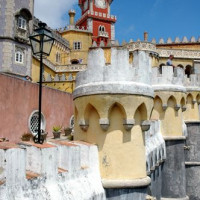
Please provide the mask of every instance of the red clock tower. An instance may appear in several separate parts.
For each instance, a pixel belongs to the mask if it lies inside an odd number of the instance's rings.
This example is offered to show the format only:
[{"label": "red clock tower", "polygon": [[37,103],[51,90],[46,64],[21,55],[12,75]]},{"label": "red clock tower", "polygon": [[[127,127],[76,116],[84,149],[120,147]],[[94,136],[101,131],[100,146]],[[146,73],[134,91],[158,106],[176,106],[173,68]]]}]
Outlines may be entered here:
[{"label": "red clock tower", "polygon": [[105,44],[107,44],[109,40],[115,40],[115,27],[116,17],[112,15],[110,15],[110,6],[113,0],[79,0],[79,5],[82,11],[82,15],[80,19],[78,20],[76,24],[77,26],[81,26],[89,29],[93,34],[93,41],[97,41],[98,46],[102,40]]}]

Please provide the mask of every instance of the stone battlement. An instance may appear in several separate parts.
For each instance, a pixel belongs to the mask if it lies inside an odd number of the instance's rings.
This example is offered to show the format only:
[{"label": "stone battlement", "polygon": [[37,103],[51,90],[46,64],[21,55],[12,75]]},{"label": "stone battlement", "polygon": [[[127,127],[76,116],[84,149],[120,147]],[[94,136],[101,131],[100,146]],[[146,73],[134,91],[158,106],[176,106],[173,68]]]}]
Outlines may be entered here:
[{"label": "stone battlement", "polygon": [[100,177],[98,166],[98,151],[96,146],[81,142],[52,141],[49,143],[39,145],[28,142],[17,145],[8,143],[0,143],[0,200],[19,199],[39,199],[56,200],[58,197],[67,196],[71,195],[72,199],[80,200],[95,199],[105,200],[105,196]]},{"label": "stone battlement", "polygon": [[143,51],[138,51],[134,52],[134,61],[131,65],[129,62],[129,52],[127,49],[119,48],[111,48],[111,64],[106,66],[105,62],[104,51],[100,48],[96,48],[90,51],[88,59],[88,66],[87,70],[82,72],[78,73],[77,77],[76,88],[74,92],[74,98],[81,96],[95,94],[136,94],[140,95],[153,96],[153,92],[152,88],[150,84],[151,69],[151,65],[150,61],[149,54]]},{"label": "stone battlement", "polygon": [[184,80],[185,74],[183,69],[178,67],[174,68],[171,66],[162,66],[162,68],[160,68],[156,67],[152,68],[152,85],[155,91],[156,90],[163,90],[174,91],[178,91],[185,92],[186,90],[184,86]]},{"label": "stone battlement", "polygon": [[164,139],[161,132],[161,123],[160,121],[152,120],[151,123],[150,128],[149,130],[145,132],[145,137],[146,151],[147,169],[147,173],[149,174],[155,170],[155,168],[162,164],[166,158],[166,147]]},{"label": "stone battlement", "polygon": [[187,78],[187,74],[186,76],[183,68],[177,67],[173,68],[172,66],[162,66],[162,68],[160,68],[156,67],[152,68],[152,85],[155,91],[156,90],[160,90],[179,91],[186,92],[186,90],[199,91],[200,89],[200,75],[198,74],[191,74],[189,78]]},{"label": "stone battlement", "polygon": [[158,44],[175,44],[184,43],[182,44],[187,43],[200,43],[200,36],[199,38],[195,38],[193,35],[189,40],[185,35],[182,39],[182,40],[178,37],[176,37],[174,41],[170,38],[169,37],[166,41],[162,38],[160,39]]},{"label": "stone battlement", "polygon": [[191,74],[189,78],[185,77],[184,82],[185,88],[186,86],[187,91],[194,91],[192,90],[196,91],[200,91],[200,74]]}]

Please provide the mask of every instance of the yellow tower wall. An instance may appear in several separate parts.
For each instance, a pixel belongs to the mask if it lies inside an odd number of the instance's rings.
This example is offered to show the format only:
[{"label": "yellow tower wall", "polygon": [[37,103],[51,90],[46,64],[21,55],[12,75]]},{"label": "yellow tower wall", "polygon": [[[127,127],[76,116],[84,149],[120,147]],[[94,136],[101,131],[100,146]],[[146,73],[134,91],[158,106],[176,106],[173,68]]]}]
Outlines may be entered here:
[{"label": "yellow tower wall", "polygon": [[[102,178],[114,180],[119,179],[128,180],[144,178],[146,177],[146,165],[145,150],[144,133],[141,128],[142,121],[150,118],[153,102],[153,98],[134,95],[96,95],[92,96],[82,97],[75,99],[75,140],[81,140],[96,144],[98,146],[99,152],[100,169]],[[135,125],[130,130],[126,130],[123,124],[126,119],[135,119]],[[100,124],[101,119],[107,119],[109,123],[107,130],[103,130]],[[82,130],[79,122],[84,120],[89,125],[87,131]]]}]

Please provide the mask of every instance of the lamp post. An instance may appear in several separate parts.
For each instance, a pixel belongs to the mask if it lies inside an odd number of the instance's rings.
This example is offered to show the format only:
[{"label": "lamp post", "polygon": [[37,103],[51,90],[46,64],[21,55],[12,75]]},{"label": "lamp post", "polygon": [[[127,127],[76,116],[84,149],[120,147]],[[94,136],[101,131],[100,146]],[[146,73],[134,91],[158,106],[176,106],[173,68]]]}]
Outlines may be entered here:
[{"label": "lamp post", "polygon": [[36,136],[34,136],[34,142],[36,143],[43,144],[44,140],[45,139],[41,138],[41,116],[42,98],[42,83],[43,65],[43,58],[49,56],[54,42],[54,39],[52,34],[49,30],[45,28],[46,26],[46,24],[44,23],[40,23],[38,24],[39,28],[35,29],[33,34],[30,36],[29,37],[31,44],[33,54],[40,57],[40,67],[39,86],[39,111],[38,132]]}]

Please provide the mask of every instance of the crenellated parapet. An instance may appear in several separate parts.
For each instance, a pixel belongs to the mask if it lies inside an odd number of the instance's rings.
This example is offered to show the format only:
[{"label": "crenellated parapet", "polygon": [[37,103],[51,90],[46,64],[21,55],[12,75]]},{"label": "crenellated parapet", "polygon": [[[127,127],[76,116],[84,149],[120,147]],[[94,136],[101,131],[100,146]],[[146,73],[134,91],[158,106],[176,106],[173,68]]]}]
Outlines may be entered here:
[{"label": "crenellated parapet", "polygon": [[98,48],[93,50],[89,54],[88,63],[88,67],[86,71],[80,72],[77,76],[76,88],[74,92],[74,98],[82,96],[90,95],[95,94],[133,94],[149,96],[153,97],[153,91],[150,82],[151,69],[149,55],[142,51],[137,51],[134,55],[135,59],[133,64],[129,64],[129,53],[127,49],[119,48],[120,49],[114,48],[111,49],[111,64],[106,66],[105,61],[104,53],[103,49]]},{"label": "crenellated parapet", "polygon": [[160,68],[156,67],[152,68],[152,85],[155,91],[173,91],[186,92],[184,85],[185,74],[183,69],[178,67],[176,68],[171,67],[173,66],[163,66]]},{"label": "crenellated parapet", "polygon": [[160,38],[159,42],[157,43],[161,45],[164,44],[180,44],[195,43],[200,43],[200,36],[199,38],[195,38],[193,35],[189,40],[185,35],[181,40],[179,37],[175,37],[175,39],[173,40],[169,37],[166,41],[162,38]]},{"label": "crenellated parapet", "polygon": [[188,92],[193,91],[200,91],[200,74],[191,74],[189,78],[188,79],[186,75],[184,81],[184,86],[185,86]]},{"label": "crenellated parapet", "polygon": [[158,120],[152,120],[151,122],[150,129],[146,132],[145,133],[146,154],[147,166],[147,173],[149,174],[155,171],[156,167],[158,167],[165,161],[166,157],[166,147],[164,139],[161,132],[161,122]]},{"label": "crenellated parapet", "polygon": [[98,155],[97,146],[82,142],[77,142],[57,141],[53,140],[50,142],[42,145],[29,142],[21,143],[17,145],[5,142],[0,144],[0,200],[8,200],[17,198],[20,199],[44,199],[52,200],[57,198],[63,196],[78,200],[88,199],[100,199],[105,200],[105,194],[103,189],[99,172]]}]

